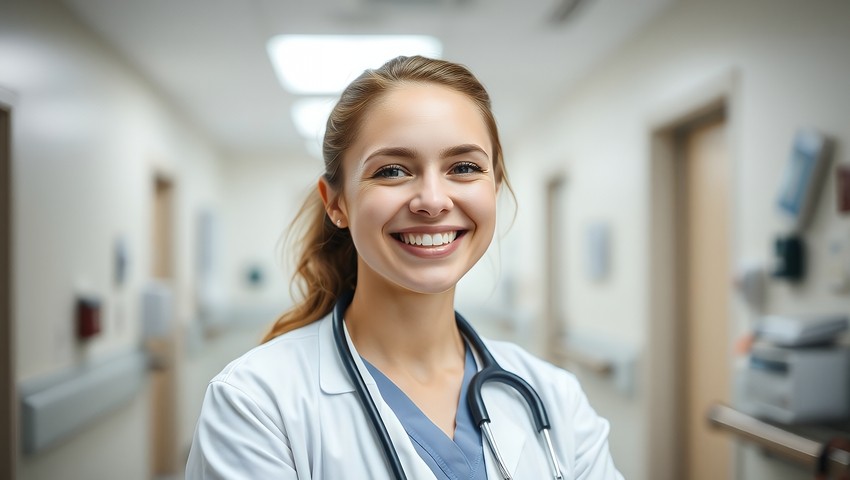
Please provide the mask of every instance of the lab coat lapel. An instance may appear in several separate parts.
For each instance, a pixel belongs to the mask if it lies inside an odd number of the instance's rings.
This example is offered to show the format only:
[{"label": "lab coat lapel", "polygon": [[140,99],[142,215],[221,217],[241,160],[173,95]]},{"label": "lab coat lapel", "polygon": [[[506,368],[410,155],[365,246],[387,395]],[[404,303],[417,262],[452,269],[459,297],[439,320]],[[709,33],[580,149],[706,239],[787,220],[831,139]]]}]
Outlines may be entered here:
[{"label": "lab coat lapel", "polygon": [[[491,429],[500,452],[510,473],[515,477],[522,454],[522,450],[526,447],[527,439],[527,429],[522,425],[517,423],[527,418],[525,406],[520,399],[518,404],[516,398],[506,395],[502,391],[494,392],[486,392],[490,388],[485,388],[484,399],[491,422]],[[488,478],[502,478],[500,472],[487,442],[482,436]]]},{"label": "lab coat lapel", "polygon": [[[355,363],[379,411],[408,478],[421,479],[436,479],[435,475],[418,454],[400,421],[381,395],[376,382],[363,363],[350,338],[346,328],[346,339],[352,352]],[[329,394],[338,394],[349,393],[356,395],[355,387],[348,377],[336,347],[333,335],[332,317],[328,315],[319,326],[319,359],[320,384],[323,391]],[[380,450],[380,446],[376,441],[375,448]]]}]

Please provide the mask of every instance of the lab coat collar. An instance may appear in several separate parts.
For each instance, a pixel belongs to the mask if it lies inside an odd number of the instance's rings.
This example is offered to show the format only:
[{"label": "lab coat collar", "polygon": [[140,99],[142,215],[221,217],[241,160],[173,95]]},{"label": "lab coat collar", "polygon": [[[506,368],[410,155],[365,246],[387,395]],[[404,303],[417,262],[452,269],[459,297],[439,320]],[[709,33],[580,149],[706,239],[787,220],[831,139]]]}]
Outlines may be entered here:
[{"label": "lab coat collar", "polygon": [[[332,314],[328,314],[319,324],[319,361],[320,383],[322,391],[328,394],[338,394],[354,392],[355,388],[348,376],[335,344],[333,333]],[[346,339],[352,352],[357,367],[363,376],[364,381],[371,391],[376,383],[365,367],[351,340],[346,327]]]}]

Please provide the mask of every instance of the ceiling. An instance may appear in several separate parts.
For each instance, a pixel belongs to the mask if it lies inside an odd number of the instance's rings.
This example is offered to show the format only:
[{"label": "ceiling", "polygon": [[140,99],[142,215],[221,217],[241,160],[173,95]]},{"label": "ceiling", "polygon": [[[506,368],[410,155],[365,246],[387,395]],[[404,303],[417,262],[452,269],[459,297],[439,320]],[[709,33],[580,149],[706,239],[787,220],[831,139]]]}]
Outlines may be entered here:
[{"label": "ceiling", "polygon": [[59,0],[118,51],[186,117],[223,151],[233,156],[259,154],[305,158],[305,141],[296,134],[288,109],[296,98],[281,88],[266,53],[266,41],[277,34],[370,34],[397,33],[434,35],[443,42],[443,57],[469,66],[490,92],[505,144],[509,144],[535,116],[547,111],[548,106],[595,64],[615,50],[675,0],[584,0],[565,18],[561,15],[569,0],[101,0]]}]

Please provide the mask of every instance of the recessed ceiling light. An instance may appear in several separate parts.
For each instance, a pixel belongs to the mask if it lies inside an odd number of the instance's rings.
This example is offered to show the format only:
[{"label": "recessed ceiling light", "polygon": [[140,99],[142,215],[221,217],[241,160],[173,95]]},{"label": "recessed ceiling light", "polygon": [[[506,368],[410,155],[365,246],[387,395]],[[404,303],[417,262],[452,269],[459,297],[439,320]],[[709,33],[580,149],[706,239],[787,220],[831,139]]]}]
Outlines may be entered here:
[{"label": "recessed ceiling light", "polygon": [[341,92],[347,84],[368,68],[377,68],[390,59],[400,55],[421,55],[438,59],[442,53],[442,46],[439,40],[433,37],[421,35],[278,35],[269,40],[267,49],[278,78],[286,89],[295,94],[335,94]]}]

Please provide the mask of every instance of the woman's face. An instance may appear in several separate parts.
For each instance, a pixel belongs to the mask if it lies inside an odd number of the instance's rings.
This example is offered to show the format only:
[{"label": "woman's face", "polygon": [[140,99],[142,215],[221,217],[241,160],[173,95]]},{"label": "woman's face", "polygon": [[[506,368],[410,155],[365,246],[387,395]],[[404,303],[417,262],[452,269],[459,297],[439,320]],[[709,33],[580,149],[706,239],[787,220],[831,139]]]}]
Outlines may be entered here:
[{"label": "woman's face", "polygon": [[358,254],[358,288],[367,284],[392,289],[398,288],[421,293],[439,293],[452,289],[460,279],[483,255],[491,242],[495,228],[497,183],[495,178],[490,136],[480,112],[474,103],[464,95],[447,88],[431,84],[409,84],[388,92],[366,113],[357,139],[343,158],[343,189],[328,206],[332,219],[341,219],[343,227],[348,227]]}]

